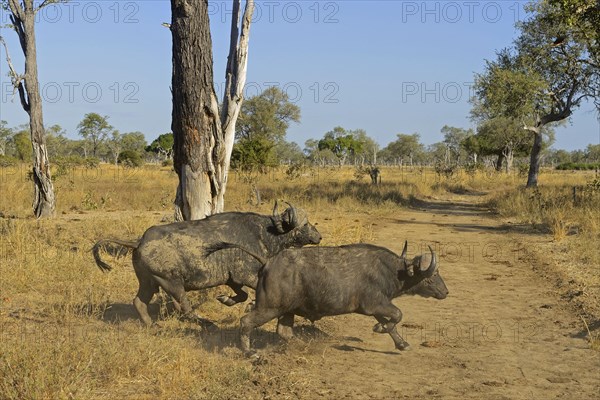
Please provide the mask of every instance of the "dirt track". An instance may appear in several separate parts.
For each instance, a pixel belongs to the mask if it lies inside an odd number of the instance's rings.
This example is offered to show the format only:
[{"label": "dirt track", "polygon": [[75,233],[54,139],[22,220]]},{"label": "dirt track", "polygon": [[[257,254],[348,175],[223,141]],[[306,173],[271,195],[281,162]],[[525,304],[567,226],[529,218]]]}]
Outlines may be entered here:
[{"label": "dirt track", "polygon": [[[448,298],[442,301],[412,297],[402,297],[394,301],[405,314],[399,332],[413,346],[411,351],[401,353],[395,350],[390,336],[371,332],[375,320],[366,316],[350,315],[320,320],[315,326],[331,336],[308,344],[305,336],[301,341],[305,350],[300,352],[292,341],[286,351],[286,367],[302,375],[310,385],[310,396],[326,398],[491,399],[600,399],[600,353],[589,349],[582,322],[553,290],[550,282],[536,275],[523,247],[546,241],[548,237],[515,233],[477,204],[477,196],[466,196],[447,201],[425,202],[416,210],[399,210],[398,214],[377,222],[375,242],[399,252],[406,237],[409,241],[409,256],[426,250],[426,244],[433,244],[441,258],[441,272],[450,291]],[[266,363],[273,367],[284,362],[274,349],[266,349]],[[290,393],[264,391],[274,397],[293,397],[295,391],[290,388]]]}]

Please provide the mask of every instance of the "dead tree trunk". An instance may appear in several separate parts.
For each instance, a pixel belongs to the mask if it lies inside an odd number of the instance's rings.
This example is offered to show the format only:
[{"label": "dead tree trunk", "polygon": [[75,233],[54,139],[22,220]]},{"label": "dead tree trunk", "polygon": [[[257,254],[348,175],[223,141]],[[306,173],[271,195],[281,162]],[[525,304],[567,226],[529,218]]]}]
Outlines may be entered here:
[{"label": "dead tree trunk", "polygon": [[20,3],[14,0],[9,0],[10,18],[12,25],[18,36],[22,50],[25,56],[25,73],[21,76],[17,74],[13,67],[7,52],[7,59],[9,66],[12,83],[18,91],[22,107],[28,113],[30,121],[30,130],[33,153],[33,171],[34,191],[33,210],[37,218],[52,216],[55,211],[55,198],[49,163],[43,122],[42,103],[39,91],[35,31],[35,16],[38,9],[51,2],[45,2],[36,9],[33,4],[33,0],[24,0]]},{"label": "dead tree trunk", "polygon": [[172,0],[172,18],[171,29],[173,40],[173,62],[172,85],[173,104],[172,117],[172,129],[174,136],[174,166],[179,178],[176,199],[176,216],[178,220],[188,220],[201,219],[213,213],[214,195],[220,190],[213,155],[219,152],[222,145],[220,127],[218,121],[218,106],[213,86],[212,51],[208,12],[208,2],[204,0],[200,1]]},{"label": "dead tree trunk", "polygon": [[242,102],[242,91],[245,83],[249,29],[254,5],[252,0],[247,1],[242,22],[241,36],[238,32],[240,0],[234,0],[232,20],[231,43],[227,69],[226,91],[220,115],[213,83],[212,49],[207,0],[194,1],[172,0],[172,22],[170,27],[173,39],[173,61],[172,92],[173,98],[172,129],[174,136],[174,168],[180,178],[175,203],[176,220],[189,220],[200,219],[223,210],[225,192],[236,122]]},{"label": "dead tree trunk", "polygon": [[245,9],[242,17],[241,32],[239,32],[241,0],[233,0],[233,6],[229,52],[226,73],[226,84],[221,113],[221,120],[224,137],[224,151],[222,165],[219,176],[221,187],[218,194],[215,212],[222,212],[224,208],[224,196],[226,189],[231,156],[235,137],[235,128],[243,100],[243,90],[245,85],[247,73],[247,63],[250,28],[254,7],[254,0],[247,0]]}]

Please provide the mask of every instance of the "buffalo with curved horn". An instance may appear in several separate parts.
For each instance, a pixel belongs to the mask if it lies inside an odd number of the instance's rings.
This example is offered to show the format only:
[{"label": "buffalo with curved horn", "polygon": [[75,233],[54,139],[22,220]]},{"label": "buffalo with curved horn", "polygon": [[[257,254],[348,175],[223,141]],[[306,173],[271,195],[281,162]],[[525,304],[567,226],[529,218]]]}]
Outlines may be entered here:
[{"label": "buffalo with curved horn", "polygon": [[304,211],[291,205],[279,215],[277,201],[271,216],[247,212],[230,212],[213,215],[201,220],[179,222],[151,227],[145,232],[140,240],[130,242],[113,239],[100,240],[93,246],[93,254],[98,267],[105,272],[112,268],[100,258],[100,250],[105,249],[114,254],[126,249],[133,249],[133,266],[139,282],[139,289],[134,301],[134,305],[142,321],[148,325],[152,322],[147,310],[149,302],[160,287],[175,299],[176,305],[186,316],[203,321],[192,313],[192,308],[184,292],[203,289],[227,284],[237,294],[233,297],[222,295],[216,299],[229,306],[244,301],[249,297],[242,287],[256,288],[259,270],[263,266],[247,253],[237,250],[227,250],[211,255],[206,255],[203,248],[226,241],[247,249],[261,257],[272,257],[284,249],[319,243],[322,236],[309,221]]},{"label": "buffalo with curved horn", "polygon": [[264,267],[260,275],[256,292],[256,307],[241,319],[242,350],[251,353],[249,335],[253,329],[275,318],[279,319],[277,332],[285,338],[291,335],[295,314],[314,321],[326,316],[354,313],[372,316],[378,321],[372,329],[377,333],[389,333],[398,350],[406,350],[410,345],[397,333],[396,326],[402,319],[402,312],[392,303],[392,299],[404,295],[415,295],[444,299],[449,292],[438,270],[437,258],[430,246],[430,253],[407,259],[407,242],[401,256],[383,247],[367,244],[354,244],[336,247],[319,247],[285,250],[270,259],[261,256],[244,247],[228,243],[222,243],[207,250],[211,254],[222,249],[239,248],[256,258]]}]

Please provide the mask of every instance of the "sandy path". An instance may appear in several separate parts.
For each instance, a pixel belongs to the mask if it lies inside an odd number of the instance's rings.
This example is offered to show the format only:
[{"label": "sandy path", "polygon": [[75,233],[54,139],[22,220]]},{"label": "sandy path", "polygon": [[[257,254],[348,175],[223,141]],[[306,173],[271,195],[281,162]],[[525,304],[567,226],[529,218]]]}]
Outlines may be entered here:
[{"label": "sandy path", "polygon": [[423,204],[420,210],[399,210],[397,215],[377,222],[375,242],[400,253],[404,238],[409,239],[409,256],[426,251],[426,244],[433,244],[441,258],[441,272],[450,291],[448,298],[442,301],[412,297],[402,297],[394,301],[404,313],[403,326],[398,330],[412,346],[412,351],[402,353],[395,351],[391,337],[371,332],[375,319],[356,315],[343,316],[323,321],[328,332],[335,332],[330,339],[310,352],[305,371],[312,385],[312,394],[330,398],[353,398],[462,399],[466,398],[501,399],[600,399],[600,353],[589,350],[587,342],[581,338],[582,322],[571,314],[546,280],[536,275],[520,247],[543,239],[512,233],[484,209],[474,204],[477,198],[462,197],[450,202],[439,201]]}]

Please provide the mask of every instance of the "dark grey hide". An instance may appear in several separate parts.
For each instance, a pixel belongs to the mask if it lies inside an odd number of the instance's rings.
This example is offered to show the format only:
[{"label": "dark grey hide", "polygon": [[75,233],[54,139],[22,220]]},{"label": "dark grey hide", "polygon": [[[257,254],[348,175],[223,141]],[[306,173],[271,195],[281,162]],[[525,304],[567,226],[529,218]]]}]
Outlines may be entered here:
[{"label": "dark grey hide", "polygon": [[185,291],[204,289],[221,285],[229,285],[236,293],[235,297],[219,296],[221,302],[230,306],[246,300],[248,296],[242,286],[256,288],[258,272],[262,266],[255,258],[238,249],[225,250],[208,255],[201,249],[225,241],[241,246],[262,257],[272,257],[284,249],[319,243],[322,237],[315,227],[309,223],[305,212],[292,206],[279,215],[277,202],[271,217],[254,213],[230,212],[213,215],[201,220],[180,222],[150,227],[138,242],[130,242],[108,239],[97,242],[92,250],[98,267],[107,272],[112,268],[101,260],[99,252],[103,248],[114,252],[117,245],[133,249],[133,266],[139,282],[139,289],[133,303],[142,321],[148,325],[152,322],[146,307],[160,287],[173,297],[176,305],[186,316],[203,321],[192,314],[192,310]]},{"label": "dark grey hide", "polygon": [[257,257],[265,266],[261,272],[256,292],[256,308],[241,319],[242,349],[251,354],[249,336],[253,329],[275,318],[279,318],[278,333],[284,337],[291,335],[295,314],[314,321],[323,317],[351,313],[356,313],[375,317],[378,322],[373,329],[376,333],[388,333],[392,338],[397,349],[405,351],[409,346],[396,331],[396,324],[402,320],[402,313],[390,300],[402,295],[415,295],[444,299],[449,292],[438,272],[435,252],[406,260],[406,243],[402,257],[385,248],[367,244],[356,244],[337,247],[321,247],[285,250],[268,260]]}]

